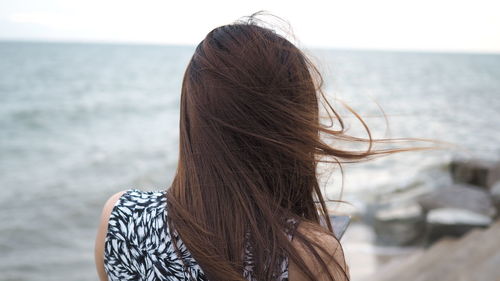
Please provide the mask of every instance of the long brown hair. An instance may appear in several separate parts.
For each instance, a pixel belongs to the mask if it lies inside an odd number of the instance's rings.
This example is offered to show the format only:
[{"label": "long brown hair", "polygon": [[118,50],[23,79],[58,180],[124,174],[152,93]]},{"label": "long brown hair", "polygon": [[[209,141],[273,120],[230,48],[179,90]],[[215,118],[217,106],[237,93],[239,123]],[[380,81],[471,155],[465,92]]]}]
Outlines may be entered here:
[{"label": "long brown hair", "polygon": [[[282,35],[258,23],[255,14],[244,20],[218,27],[209,32],[197,47],[187,67],[182,85],[180,111],[180,150],[176,175],[167,194],[169,228],[178,234],[210,280],[243,280],[243,251],[247,241],[251,246],[254,265],[253,273],[256,280],[274,280],[278,274],[280,258],[287,256],[313,281],[314,275],[291,244],[283,230],[289,227],[288,220],[313,222],[319,231],[332,234],[333,230],[319,185],[316,173],[317,164],[322,161],[339,163],[365,160],[371,157],[411,149],[374,149],[372,143],[388,141],[373,139],[367,126],[368,138],[364,139],[347,135],[341,117],[332,107],[321,90],[323,81],[318,70],[306,55]],[[343,150],[327,144],[320,137],[320,133],[339,139],[367,143],[368,149],[360,151]],[[322,249],[320,244],[297,232],[293,238],[306,247],[325,270],[326,265],[313,245]],[[341,129],[335,130],[320,123],[319,106],[321,99],[332,121],[337,121]],[[323,219],[327,229],[319,225]],[[339,269],[347,280],[347,273]]]}]

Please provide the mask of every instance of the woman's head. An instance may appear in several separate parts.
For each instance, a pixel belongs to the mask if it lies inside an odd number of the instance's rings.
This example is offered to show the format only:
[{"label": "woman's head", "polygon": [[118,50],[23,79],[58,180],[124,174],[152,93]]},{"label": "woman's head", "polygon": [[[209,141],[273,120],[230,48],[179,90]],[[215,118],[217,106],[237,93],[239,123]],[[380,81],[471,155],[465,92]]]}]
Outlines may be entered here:
[{"label": "woman's head", "polygon": [[[197,47],[185,73],[181,101],[185,116],[194,124],[189,124],[189,133],[203,133],[210,128],[211,134],[218,138],[224,138],[244,142],[229,148],[250,149],[257,143],[282,148],[294,148],[297,141],[310,134],[311,125],[317,123],[318,105],[314,81],[309,70],[311,65],[302,52],[287,40],[272,30],[253,24],[238,23],[219,27],[211,31]],[[211,141],[204,135],[204,143]],[[257,142],[252,144],[245,142],[249,140]]]},{"label": "woman's head", "polygon": [[[287,40],[273,31],[255,24],[238,23],[219,27],[211,31],[198,46],[186,70],[182,88],[181,105],[181,157],[189,157],[184,161],[193,161],[186,168],[193,168],[197,165],[205,167],[210,166],[222,173],[239,177],[262,178],[266,184],[259,187],[271,195],[282,196],[283,204],[295,203],[304,197],[290,198],[303,193],[294,190],[292,176],[314,176],[314,149],[319,137],[318,126],[318,103],[316,87],[310,72],[312,65],[301,51]],[[286,181],[293,186],[277,185],[272,182]],[[283,186],[286,190],[277,190]]]}]

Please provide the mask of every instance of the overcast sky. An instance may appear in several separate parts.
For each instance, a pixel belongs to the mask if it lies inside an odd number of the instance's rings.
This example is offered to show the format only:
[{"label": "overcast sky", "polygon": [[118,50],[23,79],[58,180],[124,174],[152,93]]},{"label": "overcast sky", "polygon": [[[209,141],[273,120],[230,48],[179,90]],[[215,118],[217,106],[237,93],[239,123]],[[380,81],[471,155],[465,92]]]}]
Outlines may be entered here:
[{"label": "overcast sky", "polygon": [[305,47],[319,47],[381,49],[469,52],[493,52],[500,53],[500,0],[416,0],[412,1],[398,0],[344,0],[266,1],[260,0],[244,1],[230,0],[206,1],[128,0],[88,0],[82,1],[60,0],[0,0],[0,39],[127,42],[140,43],[197,44],[214,27],[231,22],[241,17],[260,10],[266,10],[290,22],[296,36]]}]

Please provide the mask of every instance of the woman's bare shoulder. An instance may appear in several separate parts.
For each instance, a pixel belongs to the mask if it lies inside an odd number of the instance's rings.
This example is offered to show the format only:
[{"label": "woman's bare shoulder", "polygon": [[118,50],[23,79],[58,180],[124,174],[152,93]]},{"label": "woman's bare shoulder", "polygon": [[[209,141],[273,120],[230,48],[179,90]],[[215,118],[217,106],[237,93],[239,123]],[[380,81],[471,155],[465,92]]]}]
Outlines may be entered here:
[{"label": "woman's bare shoulder", "polygon": [[107,276],[104,267],[104,244],[107,231],[108,222],[112,211],[114,206],[119,199],[126,191],[121,191],[116,193],[109,197],[103,207],[100,220],[96,238],[94,251],[95,257],[95,261],[98,274],[99,278],[103,281],[108,281]]},{"label": "woman's bare shoulder", "polygon": [[[342,248],[339,241],[331,234],[318,230],[318,226],[309,222],[301,222],[298,226],[296,231],[305,236],[309,239],[315,241],[328,252],[326,253],[322,252],[318,247],[315,247],[322,259],[327,265],[331,275],[338,281],[349,280],[343,275],[344,270],[348,275],[348,269],[345,260]],[[309,269],[315,274],[315,280],[321,281],[326,280],[330,280],[327,273],[316,260],[311,252],[297,239],[293,239],[292,244],[304,261]],[[289,281],[299,281],[308,280],[303,272],[300,271],[298,266],[290,258],[289,263]]]}]

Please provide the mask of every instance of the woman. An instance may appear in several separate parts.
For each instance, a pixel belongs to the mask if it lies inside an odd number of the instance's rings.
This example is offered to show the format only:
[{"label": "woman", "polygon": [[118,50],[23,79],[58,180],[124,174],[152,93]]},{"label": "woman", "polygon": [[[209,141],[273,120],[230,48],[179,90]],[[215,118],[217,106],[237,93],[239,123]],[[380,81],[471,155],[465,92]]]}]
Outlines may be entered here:
[{"label": "woman", "polygon": [[[316,175],[316,168],[319,161],[335,162],[358,161],[374,156],[408,149],[372,150],[373,139],[360,139],[346,135],[340,116],[333,110],[321,91],[322,81],[317,69],[297,47],[275,32],[256,23],[252,15],[248,21],[223,26],[213,29],[198,46],[186,70],[182,86],[180,110],[180,150],[177,171],[170,188],[166,191],[146,192],[135,189],[120,192],[112,196],[105,204],[96,244],[96,261],[100,280],[350,280],[341,245],[335,237]],[[320,133],[342,140],[365,141],[368,145],[367,151],[347,151],[327,145],[320,137]],[[324,99],[331,122],[335,118],[342,127],[338,130],[319,124],[319,98]]]}]

